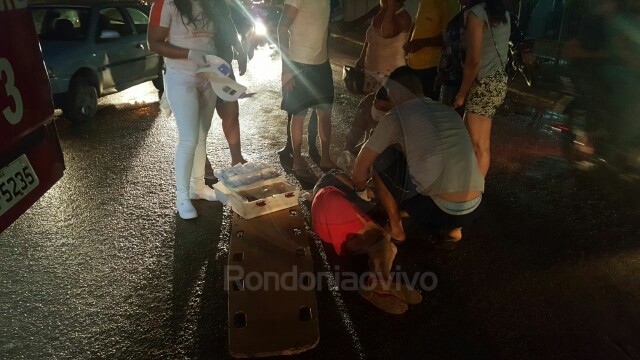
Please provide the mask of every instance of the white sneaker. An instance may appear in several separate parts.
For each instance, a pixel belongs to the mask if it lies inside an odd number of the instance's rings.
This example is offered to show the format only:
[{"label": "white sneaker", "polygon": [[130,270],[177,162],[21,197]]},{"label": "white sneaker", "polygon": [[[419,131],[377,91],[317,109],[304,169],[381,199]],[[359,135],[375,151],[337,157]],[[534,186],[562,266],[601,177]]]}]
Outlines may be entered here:
[{"label": "white sneaker", "polygon": [[177,202],[177,210],[180,217],[185,220],[193,219],[198,217],[197,211],[189,199],[178,199]]},{"label": "white sneaker", "polygon": [[196,190],[192,188],[189,192],[189,196],[191,200],[197,200],[218,201],[217,197],[216,196],[215,190],[211,188],[208,186],[204,186],[197,190]]}]

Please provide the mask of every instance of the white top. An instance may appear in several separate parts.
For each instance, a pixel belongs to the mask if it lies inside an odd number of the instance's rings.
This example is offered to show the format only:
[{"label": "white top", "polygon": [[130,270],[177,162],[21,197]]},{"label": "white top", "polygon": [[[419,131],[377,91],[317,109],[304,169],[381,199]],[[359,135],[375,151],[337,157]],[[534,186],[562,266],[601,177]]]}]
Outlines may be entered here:
[{"label": "white top", "polygon": [[316,65],[325,63],[328,59],[327,42],[330,11],[330,0],[285,0],[285,4],[297,8],[298,12],[290,28],[289,47],[289,59],[292,61],[305,64]]},{"label": "white top", "polygon": [[402,32],[391,38],[384,38],[381,34],[379,30],[372,25],[367,29],[366,38],[369,45],[365,57],[365,62],[364,66],[366,71],[376,72],[387,76],[398,67],[406,65],[404,46],[409,37],[409,32]]},{"label": "white top", "polygon": [[[197,1],[191,1],[195,24],[184,25],[188,22],[186,18],[182,18],[175,5],[173,0],[155,0],[151,8],[150,23],[153,25],[169,28],[169,33],[168,42],[173,45],[190,50],[200,50],[215,54],[214,36],[214,24],[210,19],[206,20],[202,10]],[[183,70],[194,72],[198,67],[188,59],[174,59],[164,57],[165,63],[168,68]]]},{"label": "white top", "polygon": [[460,116],[447,105],[425,98],[421,98],[406,102],[389,112],[379,123],[365,146],[376,153],[382,153],[388,146],[399,145],[406,157],[408,172],[419,193],[429,196],[458,192],[484,191],[484,179],[479,169],[469,134]]}]

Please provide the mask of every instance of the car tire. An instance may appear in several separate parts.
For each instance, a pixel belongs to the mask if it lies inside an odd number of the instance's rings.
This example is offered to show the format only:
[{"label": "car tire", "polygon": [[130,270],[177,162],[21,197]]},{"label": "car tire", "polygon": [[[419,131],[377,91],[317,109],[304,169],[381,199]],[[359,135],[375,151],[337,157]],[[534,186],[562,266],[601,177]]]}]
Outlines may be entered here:
[{"label": "car tire", "polygon": [[160,66],[158,76],[156,79],[152,80],[152,82],[154,86],[159,92],[163,92],[164,90],[164,79],[163,81],[164,75],[164,71],[165,67],[163,63],[161,63]]},{"label": "car tire", "polygon": [[75,124],[82,124],[90,122],[94,119],[97,109],[97,102],[98,98],[96,88],[86,79],[81,78],[72,80],[71,86],[67,95],[67,100],[63,110],[64,115]]}]

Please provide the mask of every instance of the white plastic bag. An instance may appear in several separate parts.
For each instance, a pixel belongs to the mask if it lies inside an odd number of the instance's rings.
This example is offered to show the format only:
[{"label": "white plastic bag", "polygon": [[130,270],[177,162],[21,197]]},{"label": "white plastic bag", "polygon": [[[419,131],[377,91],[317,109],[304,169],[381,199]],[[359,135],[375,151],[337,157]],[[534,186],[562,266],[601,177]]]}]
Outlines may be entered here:
[{"label": "white plastic bag", "polygon": [[163,92],[162,96],[161,97],[159,105],[161,110],[164,115],[168,118],[172,115],[172,111],[167,98],[166,92]]}]

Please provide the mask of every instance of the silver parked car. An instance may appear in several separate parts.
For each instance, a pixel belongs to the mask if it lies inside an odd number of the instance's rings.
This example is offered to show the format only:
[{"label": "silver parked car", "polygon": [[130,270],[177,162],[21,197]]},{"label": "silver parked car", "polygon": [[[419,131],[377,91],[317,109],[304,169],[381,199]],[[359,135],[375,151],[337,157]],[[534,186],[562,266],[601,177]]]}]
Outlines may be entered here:
[{"label": "silver parked car", "polygon": [[149,50],[146,41],[146,35],[149,18],[149,8],[144,2],[130,1],[114,1],[62,0],[60,1],[31,1],[30,6],[36,29],[41,43],[44,59],[49,75],[55,106],[63,110],[64,114],[75,123],[89,122],[95,115],[98,97],[108,95],[147,81],[152,81],[159,90],[163,89],[162,70],[162,58]]}]

